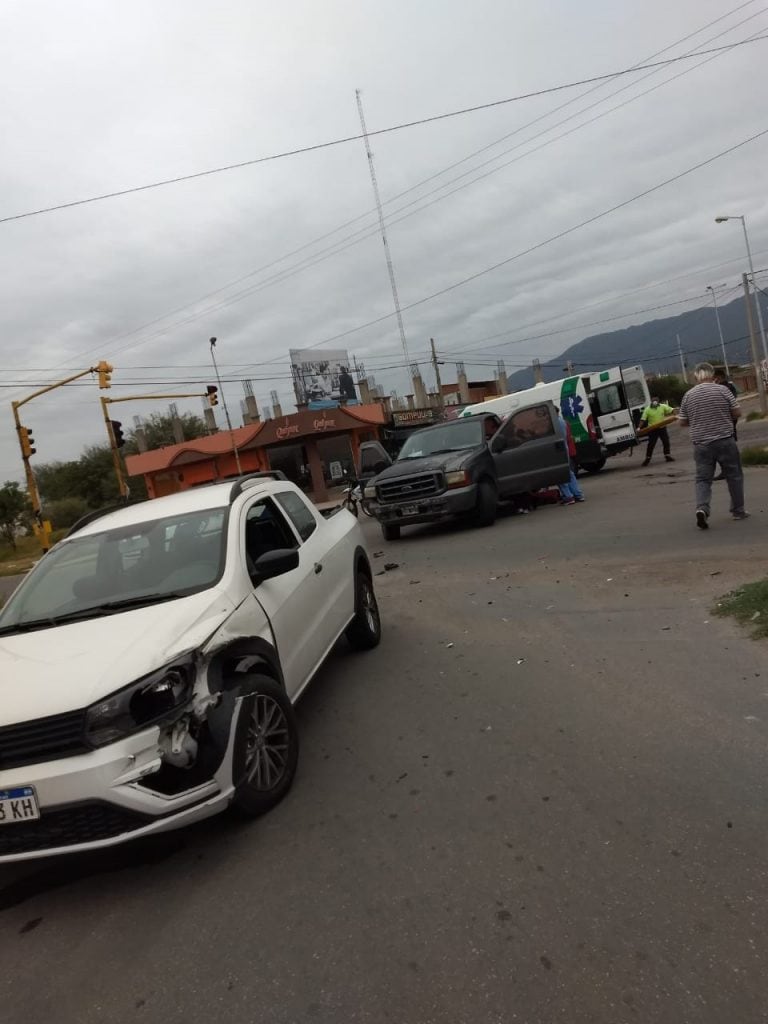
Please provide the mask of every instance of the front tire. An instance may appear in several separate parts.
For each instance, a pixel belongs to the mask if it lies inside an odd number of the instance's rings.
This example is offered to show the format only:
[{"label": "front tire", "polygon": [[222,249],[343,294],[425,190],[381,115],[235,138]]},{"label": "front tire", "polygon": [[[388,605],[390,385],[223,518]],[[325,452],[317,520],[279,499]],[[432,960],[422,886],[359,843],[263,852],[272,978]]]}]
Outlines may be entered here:
[{"label": "front tire", "polygon": [[606,461],[604,457],[595,462],[584,464],[580,464],[580,469],[581,469],[590,474],[595,474],[600,472],[604,468]]},{"label": "front tire", "polygon": [[369,650],[378,646],[381,638],[381,627],[380,616],[372,582],[367,573],[361,570],[357,574],[355,584],[355,616],[346,630],[346,637],[352,648],[356,650]]},{"label": "front tire", "polygon": [[489,480],[481,480],[478,486],[478,495],[476,507],[473,516],[473,524],[479,527],[485,527],[493,525],[496,519],[498,499],[496,488]]},{"label": "front tire", "polygon": [[382,532],[383,536],[386,541],[395,541],[400,539],[401,533],[401,528],[399,525],[387,524],[382,524]]},{"label": "front tire", "polygon": [[248,678],[250,691],[242,700],[237,722],[233,758],[233,781],[235,788],[232,804],[235,809],[246,816],[255,817],[264,814],[281,801],[291,787],[297,767],[299,748],[298,732],[293,706],[281,686],[268,676],[256,674]]}]

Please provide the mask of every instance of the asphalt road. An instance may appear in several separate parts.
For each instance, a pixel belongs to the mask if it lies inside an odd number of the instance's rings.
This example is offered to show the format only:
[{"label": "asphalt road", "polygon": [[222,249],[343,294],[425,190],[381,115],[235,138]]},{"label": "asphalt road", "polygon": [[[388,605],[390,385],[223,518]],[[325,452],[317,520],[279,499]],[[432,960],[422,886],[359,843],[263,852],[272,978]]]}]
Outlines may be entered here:
[{"label": "asphalt road", "polygon": [[387,546],[368,522],[386,633],[378,651],[353,657],[340,645],[299,706],[303,747],[297,784],[282,805],[261,822],[243,825],[221,817],[179,834],[105,854],[0,868],[0,1016],[10,1024],[229,1021],[233,1024],[521,1022],[711,1024],[768,1022],[766,873],[768,681],[767,650],[709,612],[718,595],[765,572],[768,470],[747,471],[748,522],[730,522],[725,491],[718,489],[711,529],[705,534],[693,526],[692,466],[681,439],[676,463],[641,469],[638,457],[615,460],[611,470],[585,481],[586,504],[503,518],[490,530],[420,529]]}]

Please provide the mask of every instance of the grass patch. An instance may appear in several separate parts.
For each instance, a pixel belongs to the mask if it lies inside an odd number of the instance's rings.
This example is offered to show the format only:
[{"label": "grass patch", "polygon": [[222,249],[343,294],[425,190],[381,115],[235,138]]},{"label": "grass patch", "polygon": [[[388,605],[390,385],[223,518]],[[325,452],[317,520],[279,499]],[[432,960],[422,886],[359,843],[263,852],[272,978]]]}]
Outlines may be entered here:
[{"label": "grass patch", "polygon": [[751,628],[753,638],[768,637],[768,579],[745,585],[727,594],[720,599],[712,610],[712,614],[720,616],[731,616],[738,622]]},{"label": "grass patch", "polygon": [[760,411],[754,410],[747,414],[746,421],[750,422],[764,419],[763,415]]},{"label": "grass patch", "polygon": [[742,448],[741,455],[742,465],[755,466],[768,465],[768,448],[760,446]]},{"label": "grass patch", "polygon": [[[29,536],[17,538],[17,546],[15,550],[7,543],[0,543],[0,576],[13,576],[27,572],[42,555],[42,550],[36,537]],[[67,531],[59,530],[51,533],[51,543],[58,541]]]}]

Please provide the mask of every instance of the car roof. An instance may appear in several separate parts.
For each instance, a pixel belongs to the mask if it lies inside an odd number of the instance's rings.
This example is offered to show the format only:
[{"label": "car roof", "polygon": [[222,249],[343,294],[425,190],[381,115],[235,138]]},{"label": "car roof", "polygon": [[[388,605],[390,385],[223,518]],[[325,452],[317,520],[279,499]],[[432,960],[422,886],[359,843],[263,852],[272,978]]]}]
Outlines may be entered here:
[{"label": "car roof", "polygon": [[[229,508],[233,499],[233,480],[206,485],[165,496],[118,507],[101,515],[80,527],[76,524],[71,533],[79,537],[140,524],[158,519],[218,508]],[[284,480],[246,480],[242,480],[242,490],[250,495],[267,490],[277,482],[284,487],[293,485]]]},{"label": "car roof", "polygon": [[479,413],[453,419],[442,421],[438,423],[423,427],[418,430],[411,432],[414,434],[422,432],[431,431],[444,427],[460,423],[465,423],[474,419],[479,420],[492,416],[499,420],[498,414],[490,412]]}]

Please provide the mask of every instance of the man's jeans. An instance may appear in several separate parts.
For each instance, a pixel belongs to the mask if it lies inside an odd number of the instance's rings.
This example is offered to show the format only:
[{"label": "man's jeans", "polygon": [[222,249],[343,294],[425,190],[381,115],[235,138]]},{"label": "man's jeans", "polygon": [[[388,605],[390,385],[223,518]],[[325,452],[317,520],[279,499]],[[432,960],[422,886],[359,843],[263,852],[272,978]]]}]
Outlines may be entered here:
[{"label": "man's jeans", "polygon": [[731,501],[731,513],[740,513],[744,511],[744,492],[743,473],[738,446],[732,436],[705,443],[694,443],[694,450],[696,473],[696,509],[703,509],[709,516],[710,510],[711,488],[716,466],[719,462],[728,485]]}]

